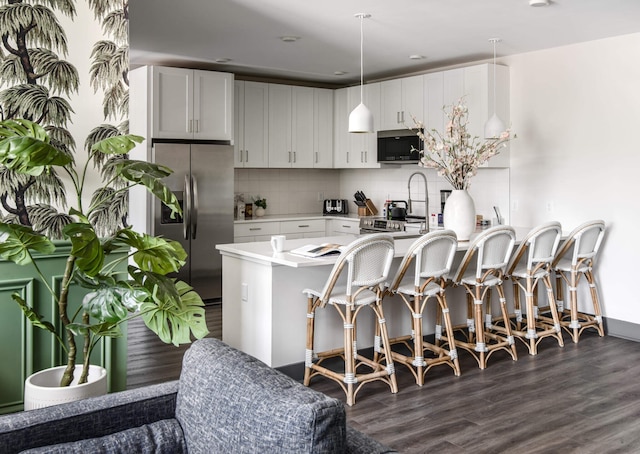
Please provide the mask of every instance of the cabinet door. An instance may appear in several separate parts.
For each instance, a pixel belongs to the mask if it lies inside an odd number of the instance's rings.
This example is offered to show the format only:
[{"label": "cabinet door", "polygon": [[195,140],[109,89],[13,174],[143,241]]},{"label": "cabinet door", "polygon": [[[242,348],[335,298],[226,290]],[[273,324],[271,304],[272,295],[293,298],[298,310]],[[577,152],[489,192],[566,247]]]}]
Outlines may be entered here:
[{"label": "cabinet door", "polygon": [[425,75],[424,78],[425,117],[423,120],[426,131],[435,130],[442,135],[444,128],[444,81],[443,72],[438,72]]},{"label": "cabinet door", "polygon": [[[464,76],[462,68],[458,69],[448,70],[443,72],[444,96],[443,100],[445,109],[450,112],[451,106],[457,103],[464,94]],[[445,125],[446,123],[446,115],[445,117]]]},{"label": "cabinet door", "polygon": [[292,100],[292,86],[273,84],[268,84],[269,101],[268,104],[269,119],[268,132],[268,143],[269,167],[291,167],[293,162],[291,138],[292,112],[291,106]]},{"label": "cabinet door", "polygon": [[153,138],[188,139],[193,138],[193,120],[192,116],[193,108],[193,70],[188,70],[177,68],[153,67],[153,75],[152,88],[153,92],[151,106],[153,114]]},{"label": "cabinet door", "polygon": [[234,90],[233,83],[233,75],[228,73],[194,70],[193,75],[193,138],[201,140],[233,140],[233,94]]},{"label": "cabinet door", "polygon": [[401,109],[399,129],[403,128],[406,126],[413,126],[414,123],[412,117],[414,117],[418,120],[423,120],[424,114],[424,76],[413,76],[401,79],[402,83],[402,109]]},{"label": "cabinet door", "polygon": [[269,163],[268,142],[268,126],[269,122],[268,101],[268,84],[256,82],[244,82],[244,99],[242,116],[243,120],[243,129],[242,133],[243,137],[243,156],[241,166],[255,168],[267,168]]},{"label": "cabinet door", "polygon": [[393,130],[401,128],[401,114],[403,109],[402,104],[402,83],[401,79],[384,81],[380,83],[381,99],[381,111],[379,125],[379,130]]},{"label": "cabinet door", "polygon": [[314,141],[313,168],[331,168],[333,165],[333,91],[329,89],[322,89],[316,88],[314,91]]},{"label": "cabinet door", "polygon": [[292,97],[290,118],[292,122],[291,127],[291,166],[299,168],[313,168],[314,158],[314,89],[309,87],[299,87],[295,86],[291,88]]},{"label": "cabinet door", "polygon": [[348,117],[349,113],[348,108],[348,88],[334,90],[333,97],[333,127],[334,131],[333,146],[333,168],[347,168],[349,163],[349,146]]},{"label": "cabinet door", "polygon": [[245,147],[244,140],[244,81],[235,81],[234,84],[234,167],[244,167],[244,151]]}]

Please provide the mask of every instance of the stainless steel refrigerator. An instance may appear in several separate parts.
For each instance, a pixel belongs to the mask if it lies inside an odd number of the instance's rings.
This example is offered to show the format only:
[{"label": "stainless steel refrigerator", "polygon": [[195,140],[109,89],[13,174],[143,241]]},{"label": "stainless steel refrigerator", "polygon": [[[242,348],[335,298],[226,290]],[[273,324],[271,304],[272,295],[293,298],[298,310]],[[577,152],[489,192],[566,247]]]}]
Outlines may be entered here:
[{"label": "stainless steel refrigerator", "polygon": [[170,212],[165,205],[156,200],[152,210],[154,235],[160,235],[180,242],[188,254],[187,263],[176,276],[188,283],[197,291],[206,303],[221,301],[222,291],[222,258],[215,248],[216,244],[229,243],[233,242],[233,209],[234,177],[233,146],[227,145],[192,143],[174,143],[158,142],[153,144],[152,158],[154,162],[169,167],[175,172],[164,180],[180,201],[183,209],[183,216],[178,219],[170,219]]}]

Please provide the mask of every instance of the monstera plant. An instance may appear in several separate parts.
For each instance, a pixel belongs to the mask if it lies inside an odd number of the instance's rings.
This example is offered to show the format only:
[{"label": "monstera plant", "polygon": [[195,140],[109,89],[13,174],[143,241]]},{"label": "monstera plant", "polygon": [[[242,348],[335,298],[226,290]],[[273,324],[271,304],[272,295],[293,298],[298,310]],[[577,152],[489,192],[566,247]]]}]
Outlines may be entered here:
[{"label": "monstera plant", "polygon": [[[177,242],[136,232],[130,227],[122,227],[105,237],[100,237],[92,223],[92,214],[102,209],[114,195],[112,191],[105,192],[103,197],[95,197],[86,206],[83,198],[89,164],[97,154],[103,154],[102,165],[111,169],[105,169],[128,183],[117,191],[127,191],[131,186],[141,185],[171,209],[173,217],[182,213],[177,197],[160,181],[172,172],[170,168],[147,162],[127,159],[127,153],[144,139],[138,136],[121,135],[108,138],[97,143],[89,150],[91,155],[84,166],[76,168],[69,154],[57,147],[42,126],[27,120],[7,120],[0,122],[0,165],[11,171],[26,175],[39,176],[56,169],[59,174],[66,174],[74,189],[75,201],[70,201],[69,217],[71,221],[63,229],[64,236],[71,244],[60,284],[54,288],[45,278],[34,256],[52,254],[57,247],[52,238],[27,226],[5,222],[0,223],[0,255],[18,265],[33,267],[38,278],[57,303],[59,320],[56,324],[46,320],[35,311],[32,304],[16,293],[12,297],[32,324],[50,332],[60,344],[66,355],[66,367],[59,386],[67,386],[72,382],[77,361],[82,362],[83,367],[78,384],[86,382],[92,350],[104,336],[117,337],[122,335],[122,324],[134,317],[142,317],[147,327],[157,334],[162,341],[177,345],[190,342],[192,337],[201,338],[208,334],[204,314],[204,305],[199,295],[187,284],[169,277],[170,273],[178,271],[185,264],[186,252]],[[70,289],[73,285],[87,290],[80,304],[71,304]],[[122,273],[123,261],[127,262],[128,273]],[[120,159],[105,159],[116,156]]]}]

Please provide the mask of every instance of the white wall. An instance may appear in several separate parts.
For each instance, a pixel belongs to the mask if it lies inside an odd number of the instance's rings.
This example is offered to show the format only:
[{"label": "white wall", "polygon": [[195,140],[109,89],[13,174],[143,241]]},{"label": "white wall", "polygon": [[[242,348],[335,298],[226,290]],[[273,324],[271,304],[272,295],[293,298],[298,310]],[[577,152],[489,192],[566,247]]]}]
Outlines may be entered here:
[{"label": "white wall", "polygon": [[[640,202],[636,199],[640,193],[640,148],[637,143],[640,123],[640,33],[624,36],[513,56],[499,60],[510,67],[511,87],[511,121],[518,138],[511,143],[511,216],[513,225],[533,225],[551,219],[559,220],[567,231],[587,220],[602,219],[606,221],[607,233],[597,265],[597,272],[604,315],[609,318],[640,324],[640,299],[633,283],[637,281],[635,261],[640,255],[640,244],[637,237],[640,220]],[[580,296],[586,296],[582,287]]]}]

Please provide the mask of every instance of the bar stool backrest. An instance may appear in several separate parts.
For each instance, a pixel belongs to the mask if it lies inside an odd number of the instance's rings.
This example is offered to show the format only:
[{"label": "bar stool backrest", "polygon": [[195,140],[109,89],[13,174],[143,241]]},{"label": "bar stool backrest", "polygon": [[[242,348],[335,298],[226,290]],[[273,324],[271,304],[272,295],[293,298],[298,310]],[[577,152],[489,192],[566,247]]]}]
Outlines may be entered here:
[{"label": "bar stool backrest", "polygon": [[493,270],[494,273],[504,273],[513,249],[515,242],[515,231],[513,227],[509,226],[497,226],[488,229],[479,234],[471,243],[456,272],[453,280],[459,283],[468,270],[472,270],[475,265],[475,276],[477,281],[483,281],[485,272]]},{"label": "bar stool backrest", "polygon": [[352,242],[342,251],[335,264],[323,289],[321,300],[327,302],[345,266],[347,270],[346,289],[346,295],[351,296],[359,287],[371,287],[383,283],[387,280],[390,267],[395,253],[393,237],[385,233],[367,235]]},{"label": "bar stool backrest", "polygon": [[569,235],[557,252],[553,262],[552,266],[556,266],[559,261],[563,258],[567,258],[571,253],[571,263],[573,267],[577,266],[578,262],[582,262],[592,260],[597,254],[605,232],[605,223],[601,220],[593,220],[584,223],[575,228]]},{"label": "bar stool backrest", "polygon": [[414,285],[419,288],[422,279],[446,277],[450,271],[457,247],[457,238],[455,233],[451,230],[443,230],[428,233],[415,240],[409,248],[402,261],[394,278],[390,287],[391,292],[397,290],[415,258],[414,269]]},{"label": "bar stool backrest", "polygon": [[516,250],[507,268],[507,274],[512,274],[526,253],[526,270],[531,271],[535,268],[545,264],[551,264],[557,251],[561,236],[561,223],[552,221],[540,225],[532,229],[522,241]]}]

